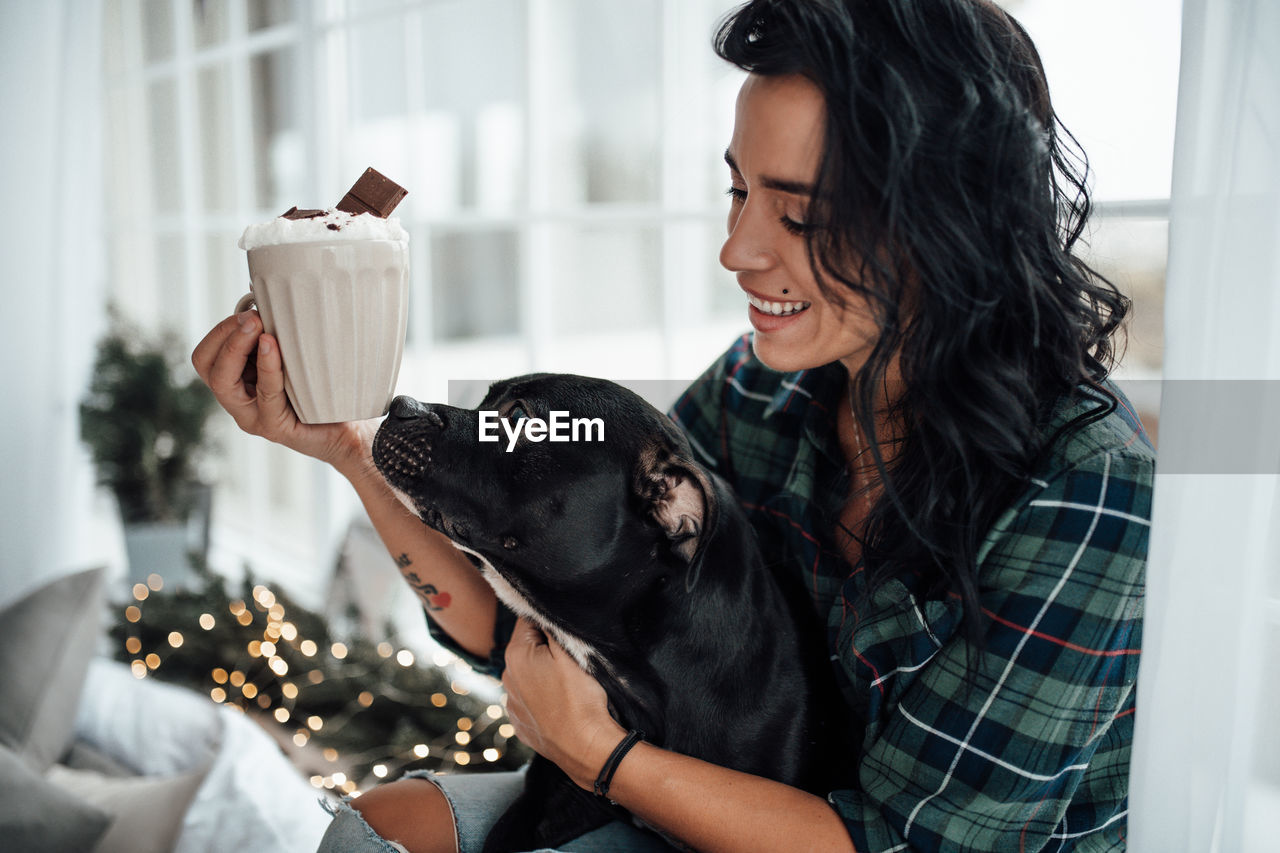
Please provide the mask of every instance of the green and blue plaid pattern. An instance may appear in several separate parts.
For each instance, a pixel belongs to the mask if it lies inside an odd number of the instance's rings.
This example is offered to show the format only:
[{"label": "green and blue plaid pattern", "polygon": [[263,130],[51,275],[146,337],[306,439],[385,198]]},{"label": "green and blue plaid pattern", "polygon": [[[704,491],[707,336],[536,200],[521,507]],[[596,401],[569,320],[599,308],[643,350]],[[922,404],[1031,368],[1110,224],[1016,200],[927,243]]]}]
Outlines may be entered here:
[{"label": "green and blue plaid pattern", "polygon": [[[686,391],[671,410],[703,462],[730,481],[757,529],[768,560],[800,575],[828,629],[828,641],[855,747],[848,757],[851,787],[829,793],[859,851],[944,850],[1123,850],[1155,451],[1124,400],[1115,412],[1059,440],[1023,494],[985,535],[978,553],[980,598],[985,621],[984,643],[977,659],[961,633],[959,599],[918,599],[911,577],[892,581],[869,594],[860,566],[850,567],[835,549],[832,529],[847,488],[834,424],[847,374],[839,364],[788,375],[771,371],[754,358],[747,334]],[[1061,403],[1046,436],[1091,404],[1078,401]],[[981,664],[968,680],[971,659]]]}]

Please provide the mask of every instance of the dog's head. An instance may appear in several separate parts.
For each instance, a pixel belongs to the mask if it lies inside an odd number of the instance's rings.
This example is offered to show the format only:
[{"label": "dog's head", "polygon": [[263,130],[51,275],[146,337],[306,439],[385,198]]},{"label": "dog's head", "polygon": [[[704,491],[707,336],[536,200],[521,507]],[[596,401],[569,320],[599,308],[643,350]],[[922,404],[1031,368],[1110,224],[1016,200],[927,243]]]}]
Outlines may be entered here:
[{"label": "dog's head", "polygon": [[[721,492],[705,469],[694,461],[687,441],[671,420],[628,389],[602,379],[540,373],[495,383],[477,409],[469,410],[397,398],[373,442],[374,463],[413,512],[473,557],[510,607],[548,627],[586,638],[616,632],[628,609],[642,608],[669,584],[694,585],[698,580],[702,548],[715,524]],[[574,654],[585,666],[590,653]]]}]

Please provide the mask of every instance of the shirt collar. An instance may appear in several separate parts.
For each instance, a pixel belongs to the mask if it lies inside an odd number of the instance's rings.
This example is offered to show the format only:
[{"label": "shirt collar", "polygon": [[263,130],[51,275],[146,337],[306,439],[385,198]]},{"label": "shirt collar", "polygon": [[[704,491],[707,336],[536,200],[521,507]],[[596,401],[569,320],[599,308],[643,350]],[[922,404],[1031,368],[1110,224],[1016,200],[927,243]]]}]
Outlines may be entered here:
[{"label": "shirt collar", "polygon": [[847,370],[840,362],[834,362],[820,367],[783,374],[777,388],[762,414],[766,419],[778,412],[782,412],[806,418],[806,423],[816,412],[828,417],[837,403],[847,381]]}]

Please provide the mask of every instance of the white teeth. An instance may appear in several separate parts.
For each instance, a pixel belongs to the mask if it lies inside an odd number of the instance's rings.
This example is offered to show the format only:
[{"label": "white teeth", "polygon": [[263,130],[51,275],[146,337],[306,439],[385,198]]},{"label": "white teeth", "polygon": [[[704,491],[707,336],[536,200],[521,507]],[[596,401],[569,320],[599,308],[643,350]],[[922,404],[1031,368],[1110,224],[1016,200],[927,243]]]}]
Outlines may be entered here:
[{"label": "white teeth", "polygon": [[811,303],[807,302],[776,302],[764,300],[748,295],[749,303],[762,312],[775,316],[785,316],[799,312],[810,307]]}]

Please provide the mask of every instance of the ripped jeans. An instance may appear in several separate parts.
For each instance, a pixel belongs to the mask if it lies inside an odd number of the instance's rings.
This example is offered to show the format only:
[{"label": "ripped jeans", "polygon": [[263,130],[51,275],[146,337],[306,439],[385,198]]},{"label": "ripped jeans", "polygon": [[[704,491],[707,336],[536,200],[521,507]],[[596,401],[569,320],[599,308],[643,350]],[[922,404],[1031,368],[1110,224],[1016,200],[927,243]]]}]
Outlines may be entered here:
[{"label": "ripped jeans", "polygon": [[[481,853],[487,833],[524,788],[524,772],[435,775],[428,771],[414,771],[405,775],[410,778],[425,778],[437,785],[447,797],[453,816],[459,853]],[[334,817],[316,853],[408,853],[400,844],[382,837],[350,806],[348,798],[334,808],[329,808]],[[671,853],[674,849],[656,835],[624,823],[615,821],[565,844],[556,851],[538,851],[534,853]]]}]

